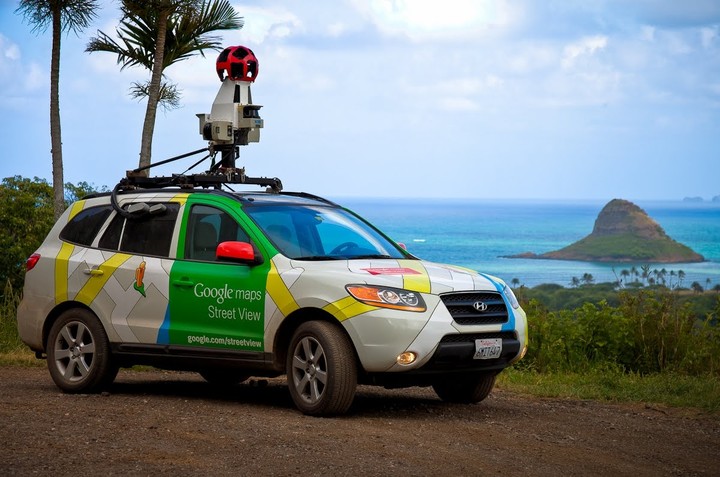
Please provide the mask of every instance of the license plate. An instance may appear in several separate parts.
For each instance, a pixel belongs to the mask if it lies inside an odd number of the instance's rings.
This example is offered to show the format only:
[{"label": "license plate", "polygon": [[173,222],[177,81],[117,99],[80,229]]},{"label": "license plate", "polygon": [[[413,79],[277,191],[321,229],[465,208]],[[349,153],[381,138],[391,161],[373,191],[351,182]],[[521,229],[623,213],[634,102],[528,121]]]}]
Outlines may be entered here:
[{"label": "license plate", "polygon": [[492,338],[490,339],[475,339],[476,350],[474,355],[474,359],[494,359],[500,357],[502,350],[502,338]]}]

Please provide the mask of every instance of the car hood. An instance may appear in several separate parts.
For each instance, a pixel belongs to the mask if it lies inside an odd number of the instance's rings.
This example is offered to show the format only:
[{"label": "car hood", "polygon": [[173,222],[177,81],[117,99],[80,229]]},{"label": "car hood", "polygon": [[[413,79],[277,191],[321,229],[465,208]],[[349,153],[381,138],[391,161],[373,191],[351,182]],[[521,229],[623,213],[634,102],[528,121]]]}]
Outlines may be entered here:
[{"label": "car hood", "polygon": [[302,268],[306,274],[332,274],[338,282],[343,281],[343,285],[353,283],[383,285],[406,289],[423,293],[440,294],[449,292],[479,290],[490,291],[501,291],[505,283],[498,278],[461,267],[418,260],[404,259],[397,260],[391,259],[374,259],[370,260],[360,259],[356,260],[324,261],[322,262],[292,261],[292,268]]}]

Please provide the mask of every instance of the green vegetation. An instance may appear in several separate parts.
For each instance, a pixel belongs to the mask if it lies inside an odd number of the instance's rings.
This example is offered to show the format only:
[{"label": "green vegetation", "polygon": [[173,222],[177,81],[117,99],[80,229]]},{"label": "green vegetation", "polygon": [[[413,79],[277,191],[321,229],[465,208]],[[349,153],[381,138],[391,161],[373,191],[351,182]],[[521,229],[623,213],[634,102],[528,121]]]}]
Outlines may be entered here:
[{"label": "green vegetation", "polygon": [[34,355],[27,346],[23,344],[19,338],[17,330],[16,314],[16,310],[20,300],[20,295],[12,289],[11,285],[8,283],[0,300],[0,364],[38,365],[43,363],[35,359]]},{"label": "green vegetation", "polygon": [[500,378],[500,385],[512,390],[546,396],[558,396],[617,401],[642,401],[677,406],[695,407],[714,412],[720,411],[720,328],[717,324],[720,313],[720,294],[713,292],[696,293],[686,289],[671,289],[661,286],[645,289],[616,290],[617,283],[586,284],[568,289],[558,285],[541,285],[532,289],[521,287],[516,291],[528,316],[530,345],[526,357]]},{"label": "green vegetation", "polygon": [[575,260],[596,261],[622,261],[639,262],[652,260],[658,257],[673,257],[674,262],[688,262],[697,261],[697,254],[690,248],[668,237],[664,237],[651,240],[631,234],[607,236],[588,236],[554,253],[558,255],[571,255]]},{"label": "green vegetation", "polygon": [[[38,248],[54,223],[53,206],[53,187],[43,179],[35,178],[33,180],[19,176],[3,178],[0,187],[0,246],[3,252],[0,256],[0,287],[9,281],[13,289],[18,290],[22,287],[25,260]],[[81,182],[76,185],[69,183],[65,183],[65,203],[69,204],[81,197],[97,191],[107,191],[107,187],[98,188],[85,182]],[[0,288],[0,299],[4,296],[2,288]]]}]

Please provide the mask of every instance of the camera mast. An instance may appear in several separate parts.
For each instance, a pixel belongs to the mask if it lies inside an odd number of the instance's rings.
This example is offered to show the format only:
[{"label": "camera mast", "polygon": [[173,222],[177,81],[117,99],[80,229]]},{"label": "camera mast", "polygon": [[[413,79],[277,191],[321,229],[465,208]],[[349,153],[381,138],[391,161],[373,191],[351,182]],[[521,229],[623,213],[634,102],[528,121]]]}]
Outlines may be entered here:
[{"label": "camera mast", "polygon": [[[184,188],[207,187],[219,188],[225,184],[246,184],[264,186],[271,192],[281,192],[283,183],[278,178],[250,177],[245,174],[245,169],[236,165],[240,147],[260,140],[260,130],[265,124],[259,113],[262,106],[252,103],[251,85],[256,80],[259,70],[259,63],[254,53],[249,48],[242,46],[232,46],[224,49],[217,58],[216,71],[221,82],[220,88],[212,105],[211,112],[197,114],[199,122],[199,132],[204,140],[208,141],[207,147],[152,164],[148,166],[127,171],[125,178],[120,181],[113,192],[138,188],[153,188],[176,187]],[[211,166],[206,172],[195,174],[175,174],[171,176],[147,177],[144,172],[153,167],[183,159],[204,152],[208,154],[187,169],[189,171],[211,157]]]}]

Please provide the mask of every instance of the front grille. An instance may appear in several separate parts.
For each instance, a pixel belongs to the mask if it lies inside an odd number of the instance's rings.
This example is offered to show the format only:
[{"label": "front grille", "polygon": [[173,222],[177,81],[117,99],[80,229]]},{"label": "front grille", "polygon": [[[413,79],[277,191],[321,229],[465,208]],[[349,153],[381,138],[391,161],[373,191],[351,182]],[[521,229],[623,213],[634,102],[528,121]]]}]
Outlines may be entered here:
[{"label": "front grille", "polygon": [[516,340],[517,338],[515,332],[509,331],[504,332],[484,333],[453,334],[446,335],[441,339],[440,343],[473,343],[474,345],[476,339],[500,338],[504,340]]},{"label": "front grille", "polygon": [[[455,322],[461,325],[475,325],[498,324],[506,323],[508,320],[508,312],[504,301],[500,293],[494,292],[465,292],[442,294],[440,297],[452,316]],[[476,303],[485,305],[479,305],[480,310],[476,309],[475,305]]]}]

